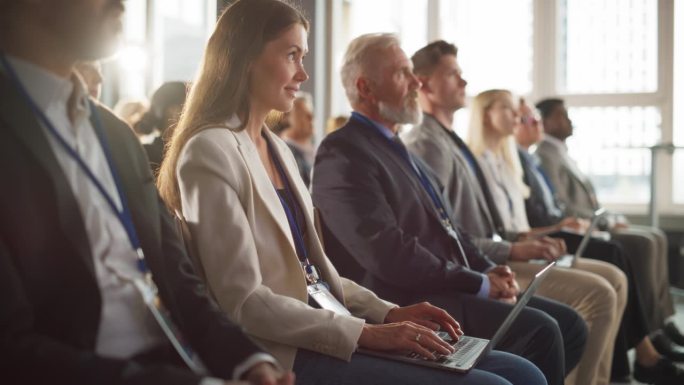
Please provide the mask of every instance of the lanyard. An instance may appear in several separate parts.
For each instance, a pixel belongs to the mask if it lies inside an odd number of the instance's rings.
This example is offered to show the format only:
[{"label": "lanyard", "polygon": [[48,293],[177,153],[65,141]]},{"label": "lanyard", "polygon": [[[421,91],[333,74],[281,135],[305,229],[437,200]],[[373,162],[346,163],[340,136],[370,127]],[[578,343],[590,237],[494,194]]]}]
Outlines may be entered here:
[{"label": "lanyard", "polygon": [[361,114],[354,112],[351,119],[356,119],[373,127],[377,134],[383,137],[391,146],[395,152],[407,162],[408,162],[426,192],[427,192],[439,214],[443,226],[449,235],[455,240],[461,254],[464,265],[470,269],[469,263],[457,232],[450,219],[444,206],[442,201],[424,172],[411,158],[406,148],[400,142],[396,142],[383,134],[374,122]]},{"label": "lanyard", "polygon": [[[388,138],[376,129],[381,136],[390,144],[393,150],[409,164],[414,173],[418,178],[421,184],[430,197],[434,205],[437,210],[442,221],[445,226],[453,227],[453,226],[442,201],[424,172],[411,158],[406,148],[400,143]],[[360,114],[354,113],[352,117],[367,123],[375,128],[376,124],[366,117]]]},{"label": "lanyard", "polygon": [[44,113],[38,107],[22,84],[13,68],[6,58],[4,54],[0,53],[0,62],[9,74],[11,80],[27,102],[34,113],[69,156],[73,159],[101,194],[123,226],[129,239],[132,248],[137,254],[137,267],[144,277],[145,283],[138,279],[132,281],[143,297],[143,300],[162,330],[185,363],[197,374],[203,374],[207,372],[206,368],[201,360],[189,346],[183,343],[183,339],[180,332],[173,323],[169,314],[163,307],[158,297],[157,288],[152,279],[151,273],[146,263],[125,194],[123,192],[122,184],[114,164],[109,145],[106,139],[104,129],[95,105],[91,100],[89,104],[93,118],[93,127],[106,159],[118,193],[122,208],[120,211],[113,198],[106,190],[102,184],[75,149],[71,147]]},{"label": "lanyard", "polygon": [[151,274],[145,260],[126,197],[123,191],[121,182],[113,161],[109,145],[106,139],[100,117],[93,102],[89,100],[89,105],[93,119],[93,127],[101,146],[115,184],[122,208],[120,211],[113,198],[106,190],[102,184],[75,149],[71,147],[31,97],[19,79],[16,73],[4,54],[0,54],[0,61],[17,89],[18,89],[34,113],[57,142],[77,164],[100,193],[121,223],[127,234],[132,248],[136,253],[138,258],[136,264],[138,269],[151,284]]},{"label": "lanyard", "polygon": [[[303,233],[296,219],[296,215],[294,210],[280,194],[276,191],[287,217],[289,225],[294,242],[297,255],[304,270],[308,283],[313,284],[320,281],[320,276],[315,266],[311,264],[308,258],[308,253],[304,239]],[[275,166],[283,183],[285,192],[292,205],[296,205],[295,197],[294,195],[286,173],[272,144],[264,134],[263,136],[266,141],[268,150]]]}]

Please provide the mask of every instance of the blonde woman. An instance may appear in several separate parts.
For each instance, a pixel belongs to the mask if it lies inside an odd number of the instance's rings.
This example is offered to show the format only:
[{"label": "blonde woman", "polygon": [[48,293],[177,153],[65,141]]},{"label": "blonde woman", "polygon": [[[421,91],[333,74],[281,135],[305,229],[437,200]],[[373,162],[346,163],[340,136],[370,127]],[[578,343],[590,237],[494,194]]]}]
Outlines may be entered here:
[{"label": "blonde woman", "polygon": [[[565,242],[561,239],[553,238],[543,235],[555,230],[559,230],[562,225],[533,229],[528,224],[524,200],[529,193],[529,188],[523,183],[523,172],[513,134],[520,120],[518,109],[510,92],[505,90],[490,90],[478,94],[471,105],[471,118],[468,135],[468,144],[482,170],[487,188],[491,193],[496,207],[492,208],[498,212],[508,237],[512,239],[537,239],[558,249],[552,254],[559,255],[565,253]],[[610,381],[613,345],[627,301],[627,283],[625,275],[616,267],[608,263],[582,258],[574,269],[557,268],[539,290],[539,294],[562,302],[572,307],[580,313],[587,324],[589,332],[584,354],[577,367],[566,380],[566,384],[578,384],[607,385]],[[540,267],[527,261],[531,256],[524,256],[508,263],[522,283],[528,280]]]},{"label": "blonde woman", "polygon": [[540,372],[525,360],[505,353],[493,352],[482,360],[478,367],[464,375],[394,362],[355,353],[357,348],[412,351],[427,358],[435,358],[433,353],[448,354],[454,349],[433,332],[440,327],[457,339],[462,335],[458,323],[443,310],[425,303],[402,307],[380,300],[374,293],[340,276],[325,255],[315,227],[311,199],[299,175],[295,161],[287,145],[265,126],[266,116],[273,110],[284,112],[290,110],[301,85],[308,78],[301,60],[307,52],[308,22],[297,9],[279,0],[238,0],[225,10],[209,42],[201,69],[192,89],[161,170],[159,188],[168,205],[186,219],[191,247],[199,269],[222,310],[288,368],[294,368],[298,384],[336,383],[358,385],[384,383],[413,385],[426,384],[508,384],[512,383],[493,373],[504,371],[526,384],[545,384]]}]

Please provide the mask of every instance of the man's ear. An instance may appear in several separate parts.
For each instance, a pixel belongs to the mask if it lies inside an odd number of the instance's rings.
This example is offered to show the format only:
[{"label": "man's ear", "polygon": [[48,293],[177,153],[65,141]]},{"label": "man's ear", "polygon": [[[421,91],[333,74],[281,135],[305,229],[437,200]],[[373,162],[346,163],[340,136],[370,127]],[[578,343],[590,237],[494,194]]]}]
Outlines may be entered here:
[{"label": "man's ear", "polygon": [[359,77],[356,82],[356,87],[359,95],[362,99],[367,100],[373,100],[374,98],[373,92],[371,88],[371,83],[368,79],[363,77]]},{"label": "man's ear", "polygon": [[431,88],[429,84],[429,77],[425,76],[420,76],[416,75],[419,80],[421,84],[421,86],[419,90],[426,94],[430,94],[432,92]]}]

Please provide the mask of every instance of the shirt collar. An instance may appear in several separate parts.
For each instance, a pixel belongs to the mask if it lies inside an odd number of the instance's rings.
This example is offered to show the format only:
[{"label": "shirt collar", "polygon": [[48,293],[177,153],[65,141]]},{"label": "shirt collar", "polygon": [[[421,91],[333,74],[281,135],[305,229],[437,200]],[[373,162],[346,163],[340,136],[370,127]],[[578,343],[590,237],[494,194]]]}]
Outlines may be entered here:
[{"label": "shirt collar", "polygon": [[378,122],[371,119],[359,112],[353,111],[351,115],[354,118],[363,122],[366,122],[388,139],[392,139],[397,135],[393,131]]},{"label": "shirt collar", "polygon": [[[86,89],[81,78],[74,72],[69,79],[60,77],[30,62],[8,55],[6,57],[14,70],[19,80],[28,94],[40,109],[44,112],[54,104],[64,104],[68,107],[74,108],[77,115],[88,116],[90,111]],[[70,98],[74,99],[70,104]]]},{"label": "shirt collar", "polygon": [[545,141],[550,144],[557,148],[557,149],[563,153],[567,153],[567,146],[564,141],[562,141],[550,135],[544,135],[543,141]]}]

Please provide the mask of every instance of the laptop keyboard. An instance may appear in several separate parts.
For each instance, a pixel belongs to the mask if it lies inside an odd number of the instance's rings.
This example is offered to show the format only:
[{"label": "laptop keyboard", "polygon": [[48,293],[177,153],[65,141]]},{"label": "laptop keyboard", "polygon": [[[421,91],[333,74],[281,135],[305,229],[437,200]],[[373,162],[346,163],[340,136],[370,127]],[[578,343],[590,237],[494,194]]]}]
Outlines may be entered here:
[{"label": "laptop keyboard", "polygon": [[[431,352],[436,355],[437,358],[435,362],[454,367],[462,366],[468,363],[472,359],[475,354],[479,353],[480,349],[474,349],[481,344],[482,340],[471,338],[464,336],[462,337],[454,344],[447,332],[438,332],[438,335],[443,339],[451,344],[455,349],[454,353],[447,355],[443,355],[436,353],[436,350]],[[407,357],[414,359],[423,359],[427,360],[427,358],[421,357],[418,353],[410,352]]]}]

